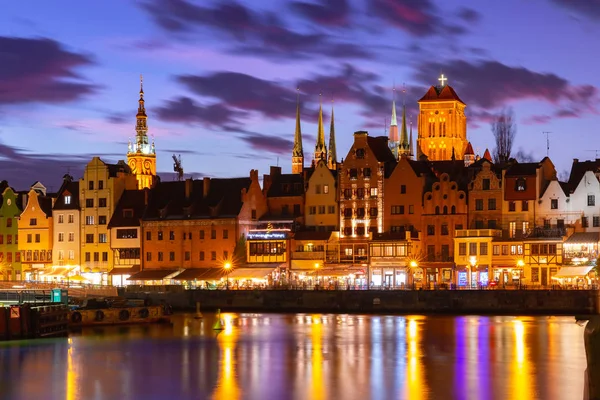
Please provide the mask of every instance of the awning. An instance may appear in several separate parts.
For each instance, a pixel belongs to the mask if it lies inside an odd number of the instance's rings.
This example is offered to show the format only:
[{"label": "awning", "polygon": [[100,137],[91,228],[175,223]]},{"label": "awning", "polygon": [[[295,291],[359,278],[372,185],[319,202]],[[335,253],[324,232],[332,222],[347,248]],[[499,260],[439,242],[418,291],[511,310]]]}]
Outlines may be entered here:
[{"label": "awning", "polygon": [[294,270],[310,270],[315,268],[315,264],[317,264],[322,265],[324,260],[322,259],[316,259],[314,260],[291,260],[291,269]]},{"label": "awning", "polygon": [[130,267],[116,267],[112,269],[112,270],[108,272],[108,275],[131,275],[140,271],[140,270],[139,266],[134,266]]},{"label": "awning", "polygon": [[192,268],[185,270],[173,278],[175,280],[189,281],[190,280],[217,280],[226,275],[224,268]]},{"label": "awning", "polygon": [[563,278],[578,277],[587,275],[591,270],[594,266],[570,266],[568,267],[561,267],[558,272],[558,273],[553,276],[553,278]]},{"label": "awning", "polygon": [[264,279],[273,272],[276,268],[238,268],[229,273],[229,278],[240,279]]},{"label": "awning", "polygon": [[597,244],[600,240],[600,232],[576,232],[571,235],[565,242],[565,244]]},{"label": "awning", "polygon": [[53,268],[44,272],[44,276],[47,277],[63,277],[73,268],[71,267],[56,267],[58,268]]},{"label": "awning", "polygon": [[364,269],[350,269],[345,268],[341,269],[323,269],[313,270],[308,274],[321,277],[336,277],[347,276],[351,274],[358,275],[365,274]]},{"label": "awning", "polygon": [[148,280],[160,280],[165,279],[177,273],[179,270],[163,269],[146,269],[132,275],[126,280],[136,281],[143,280],[141,281]]}]

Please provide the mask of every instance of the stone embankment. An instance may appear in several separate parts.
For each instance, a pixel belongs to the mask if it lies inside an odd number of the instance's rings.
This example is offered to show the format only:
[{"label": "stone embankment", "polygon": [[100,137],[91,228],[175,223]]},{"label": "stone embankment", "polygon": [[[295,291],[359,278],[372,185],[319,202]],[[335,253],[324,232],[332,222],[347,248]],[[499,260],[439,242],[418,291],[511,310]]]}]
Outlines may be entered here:
[{"label": "stone embankment", "polygon": [[181,292],[144,292],[124,293],[127,298],[150,298],[156,302],[167,301],[175,310],[194,311],[198,302],[203,310],[220,309],[224,311],[271,312],[347,313],[426,314],[444,313],[449,314],[490,314],[551,315],[600,314],[600,292],[596,290],[471,290],[399,291],[342,291],[288,290],[239,291],[213,290],[190,290]]}]

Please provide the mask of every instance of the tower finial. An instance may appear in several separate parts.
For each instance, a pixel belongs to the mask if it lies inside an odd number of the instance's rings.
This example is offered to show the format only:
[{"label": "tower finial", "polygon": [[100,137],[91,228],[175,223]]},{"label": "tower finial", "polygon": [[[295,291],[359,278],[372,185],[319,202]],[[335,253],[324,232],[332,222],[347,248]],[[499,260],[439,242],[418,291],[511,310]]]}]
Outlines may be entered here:
[{"label": "tower finial", "polygon": [[140,74],[140,94],[142,97],[144,93],[143,88],[143,74]]},{"label": "tower finial", "polygon": [[322,92],[319,95],[319,103],[318,126],[317,139],[315,147],[314,158],[315,162],[321,159],[327,160],[327,148],[325,142],[323,122],[322,99]]},{"label": "tower finial", "polygon": [[297,174],[302,174],[304,167],[304,161],[302,141],[301,127],[300,118],[300,103],[299,101],[300,89],[301,88],[297,87],[297,97],[296,118],[296,122],[294,142],[293,150],[292,155],[292,173]]}]

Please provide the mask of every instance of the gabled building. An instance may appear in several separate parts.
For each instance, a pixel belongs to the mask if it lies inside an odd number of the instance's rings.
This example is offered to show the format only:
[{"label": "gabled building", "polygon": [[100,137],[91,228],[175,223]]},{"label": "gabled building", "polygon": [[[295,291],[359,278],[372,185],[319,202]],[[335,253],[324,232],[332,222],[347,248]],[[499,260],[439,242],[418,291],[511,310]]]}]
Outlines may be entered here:
[{"label": "gabled building", "polygon": [[137,188],[138,182],[128,165],[121,161],[116,164],[107,164],[98,157],[94,157],[85,167],[84,176],[79,182],[79,202],[81,210],[81,228],[80,232],[81,244],[82,272],[89,274],[97,274],[91,279],[104,284],[108,283],[108,273],[113,267],[113,262],[108,225],[117,204],[124,190],[133,190]]},{"label": "gabled building", "polygon": [[141,259],[140,255],[142,234],[141,233],[141,220],[146,208],[148,199],[149,189],[143,190],[125,190],[122,195],[109,222],[108,227],[110,234],[110,243],[112,251],[113,264],[113,268],[109,273],[112,285],[123,286],[130,284],[127,280],[130,276],[140,270]]},{"label": "gabled building", "polygon": [[508,237],[513,238],[518,238],[530,235],[534,229],[535,217],[539,207],[538,202],[544,189],[550,181],[556,179],[556,171],[553,164],[547,156],[542,161],[530,163],[519,163],[515,162],[503,170],[503,182],[502,229],[507,231]]},{"label": "gabled building", "polygon": [[468,219],[468,229],[500,229],[502,221],[502,206],[503,202],[502,193],[502,172],[486,158],[482,158],[471,166],[472,170],[476,169],[474,176],[468,187],[469,206]]},{"label": "gabled building", "polygon": [[21,207],[21,197],[10,187],[5,180],[0,183],[0,266],[0,280],[22,280],[21,258],[21,254],[18,247],[18,222],[22,212]]},{"label": "gabled building", "polygon": [[390,176],[385,181],[384,212],[383,216],[384,231],[404,237],[404,232],[411,232],[416,237],[421,228],[421,222],[423,207],[423,192],[427,183],[432,181],[435,177],[430,167],[428,162],[411,160],[407,157],[401,157]]},{"label": "gabled building", "polygon": [[464,229],[467,223],[467,185],[469,181],[468,171],[461,159],[456,161],[448,161],[432,162],[431,167],[438,178],[424,193],[422,221],[423,260],[421,264],[424,269],[424,280],[425,284],[438,283],[449,283],[452,275],[451,271],[454,265],[453,259],[454,237],[456,231]]},{"label": "gabled building", "polygon": [[60,280],[66,277],[66,270],[53,268],[53,258],[52,254],[53,244],[53,221],[52,214],[53,198],[46,195],[45,188],[36,183],[28,193],[24,209],[18,221],[19,249],[21,253],[22,275],[26,280]]},{"label": "gabled building", "polygon": [[57,193],[57,196],[52,209],[53,235],[53,265],[63,268],[68,269],[67,273],[81,273],[81,259],[80,255],[81,245],[80,233],[81,234],[79,194],[79,181],[73,179],[73,177],[67,174],[63,178],[63,183]]},{"label": "gabled building", "polygon": [[339,220],[337,180],[337,171],[329,169],[326,160],[319,160],[313,168],[305,170],[305,179],[306,183],[304,220],[306,229],[318,231],[339,231]]},{"label": "gabled building", "polygon": [[[202,276],[206,280],[223,276],[223,266],[230,263],[234,268],[244,263],[245,241],[251,229],[257,226],[259,220],[267,211],[267,203],[258,180],[258,171],[252,170],[248,178],[217,179],[206,177],[201,180],[188,179],[184,181],[162,182],[149,191],[148,204],[142,218],[141,271],[129,277],[128,281],[161,281],[175,277],[182,269],[186,281],[197,279],[210,268],[221,273],[210,277]],[[271,248],[260,248],[261,254],[272,254]]]},{"label": "gabled building", "polygon": [[570,205],[573,218],[578,218],[573,223],[573,227],[576,231],[583,232],[600,232],[600,184],[598,178],[600,174],[600,160],[580,162],[578,159],[574,159],[568,183],[571,191],[570,196]]},{"label": "gabled building", "polygon": [[[542,227],[547,230],[554,227],[566,234],[566,227],[573,226],[581,221],[581,211],[572,212],[571,208],[573,204],[570,197],[570,192],[568,184],[557,180],[550,180],[544,190],[541,197],[538,201],[538,205],[536,215],[536,227]],[[592,179],[597,180],[591,172]]]}]

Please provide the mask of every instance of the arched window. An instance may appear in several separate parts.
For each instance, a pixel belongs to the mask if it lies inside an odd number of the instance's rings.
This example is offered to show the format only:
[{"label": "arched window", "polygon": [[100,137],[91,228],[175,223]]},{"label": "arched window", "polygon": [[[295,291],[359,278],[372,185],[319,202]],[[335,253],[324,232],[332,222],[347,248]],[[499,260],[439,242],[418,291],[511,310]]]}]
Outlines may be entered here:
[{"label": "arched window", "polygon": [[444,215],[448,214],[448,208],[449,207],[445,206],[443,208],[443,213]]},{"label": "arched window", "polygon": [[438,206],[436,206],[435,210],[435,214],[438,215],[440,214],[440,207]]},{"label": "arched window", "polygon": [[451,214],[456,214],[456,208],[457,207],[453,206],[451,208]]}]

